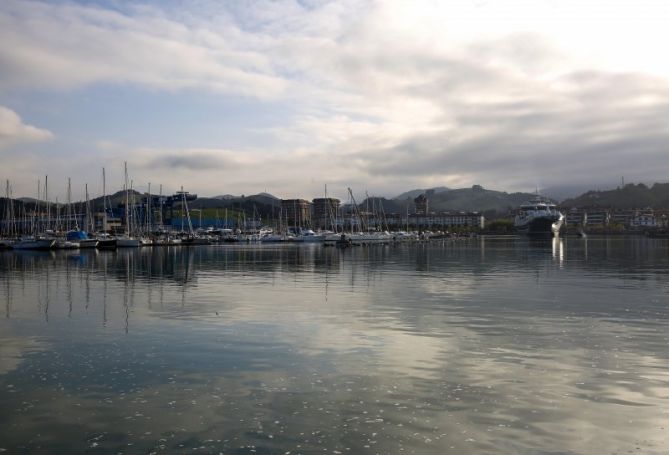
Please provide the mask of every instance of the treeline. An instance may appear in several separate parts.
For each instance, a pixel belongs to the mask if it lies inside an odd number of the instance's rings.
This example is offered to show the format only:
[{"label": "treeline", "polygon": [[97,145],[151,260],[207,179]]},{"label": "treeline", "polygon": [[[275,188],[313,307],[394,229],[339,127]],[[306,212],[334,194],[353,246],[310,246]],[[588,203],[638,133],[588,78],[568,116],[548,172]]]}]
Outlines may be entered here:
[{"label": "treeline", "polygon": [[628,184],[623,187],[619,187],[615,190],[601,191],[590,191],[576,198],[568,199],[562,202],[561,206],[566,207],[610,207],[616,209],[628,209],[650,207],[658,209],[661,208],[669,208],[669,183],[656,183],[649,187],[641,183],[637,184]]}]

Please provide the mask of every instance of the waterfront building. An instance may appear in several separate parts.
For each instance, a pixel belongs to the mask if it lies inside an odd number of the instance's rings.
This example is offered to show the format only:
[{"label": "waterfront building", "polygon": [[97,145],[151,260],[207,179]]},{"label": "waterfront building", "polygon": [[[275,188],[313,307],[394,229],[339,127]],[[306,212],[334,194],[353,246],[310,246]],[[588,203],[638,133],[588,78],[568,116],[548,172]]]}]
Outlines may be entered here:
[{"label": "waterfront building", "polygon": [[333,220],[336,220],[340,205],[340,200],[335,198],[315,198],[312,202],[312,217],[313,227],[316,229],[332,229]]},{"label": "waterfront building", "polygon": [[591,208],[589,209],[585,209],[586,215],[586,220],[587,224],[592,225],[602,225],[604,226],[609,224],[611,220],[611,210],[607,208]]},{"label": "waterfront building", "polygon": [[658,225],[658,227],[664,229],[669,228],[669,210],[665,209],[660,209],[662,210],[656,210],[655,213],[656,221]]},{"label": "waterfront building", "polygon": [[652,209],[647,208],[642,211],[638,211],[631,220],[630,227],[635,229],[644,228],[654,228],[658,227],[657,221]]},{"label": "waterfront building", "polygon": [[632,219],[636,216],[636,210],[616,210],[611,213],[611,221],[618,224],[628,227],[631,226]]},{"label": "waterfront building", "polygon": [[393,230],[406,229],[407,224],[410,229],[429,230],[445,230],[460,227],[468,227],[472,228],[483,229],[485,224],[485,218],[480,212],[448,212],[434,213],[424,214],[426,215],[410,214],[407,219],[406,215],[396,214],[387,215],[386,219],[388,227]]},{"label": "waterfront building", "polygon": [[582,226],[588,223],[588,213],[585,209],[573,207],[566,212],[565,222],[567,226]]},{"label": "waterfront building", "polygon": [[281,199],[281,207],[284,219],[286,220],[289,227],[306,227],[311,225],[311,204],[309,201],[302,199]]},{"label": "waterfront building", "polygon": [[421,194],[414,199],[415,207],[415,214],[424,216],[428,214],[428,199],[426,194]]},{"label": "waterfront building", "polygon": [[93,214],[95,228],[97,231],[110,232],[123,232],[123,225],[121,216],[114,216],[113,211],[109,210],[110,213],[100,212]]}]

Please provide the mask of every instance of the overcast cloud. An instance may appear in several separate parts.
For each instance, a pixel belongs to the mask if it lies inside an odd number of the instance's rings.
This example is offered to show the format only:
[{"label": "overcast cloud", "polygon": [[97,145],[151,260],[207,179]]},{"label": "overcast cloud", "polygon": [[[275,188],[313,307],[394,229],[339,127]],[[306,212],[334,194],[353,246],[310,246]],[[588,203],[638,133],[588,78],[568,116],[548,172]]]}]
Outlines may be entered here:
[{"label": "overcast cloud", "polygon": [[392,196],[409,189],[443,185],[454,187],[477,185],[511,191],[570,184],[598,186],[625,177],[627,181],[667,181],[667,113],[669,109],[669,63],[663,57],[663,43],[669,42],[669,8],[661,1],[579,2],[361,1],[288,1],[221,4],[213,2],[100,3],[9,1],[0,2],[0,155],[4,177],[13,181],[15,194],[33,193],[36,179],[49,173],[49,181],[99,182],[100,167],[111,168],[120,187],[122,162],[127,160],[135,182],[161,183],[171,190],[181,186],[206,195],[267,191],[280,196],[316,197],[326,183],[334,194],[345,197],[345,188]]}]

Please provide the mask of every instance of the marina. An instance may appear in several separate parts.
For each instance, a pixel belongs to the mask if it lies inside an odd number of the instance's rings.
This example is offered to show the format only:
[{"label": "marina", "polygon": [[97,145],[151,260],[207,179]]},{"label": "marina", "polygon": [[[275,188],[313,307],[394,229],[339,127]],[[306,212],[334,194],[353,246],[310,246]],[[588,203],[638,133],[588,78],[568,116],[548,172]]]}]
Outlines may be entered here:
[{"label": "marina", "polygon": [[[224,243],[311,243],[342,247],[459,237],[459,232],[450,232],[445,228],[466,227],[468,235],[474,235],[485,223],[481,214],[462,214],[448,221],[434,222],[424,207],[416,206],[413,227],[416,231],[409,231],[409,210],[404,218],[393,218],[393,214],[386,214],[381,204],[377,208],[374,200],[370,209],[368,197],[364,209],[358,206],[352,191],[349,187],[349,203],[343,208],[339,200],[327,197],[314,199],[313,203],[300,199],[280,200],[279,212],[274,220],[263,222],[255,207],[252,219],[247,221],[246,211],[237,212],[237,219],[231,224],[225,209],[224,225],[203,227],[202,209],[198,209],[199,217],[196,229],[189,205],[199,198],[183,189],[168,197],[162,197],[162,184],[158,196],[152,195],[150,182],[146,194],[138,194],[133,188],[133,181],[129,179],[127,163],[124,163],[124,189],[116,195],[117,200],[116,209],[106,191],[106,170],[102,169],[102,195],[96,203],[90,201],[87,183],[85,187],[86,202],[73,203],[71,196],[71,179],[67,184],[67,201],[63,208],[57,203],[52,207],[48,194],[48,175],[44,179],[44,187],[38,182],[37,198],[28,205],[25,201],[12,199],[12,188],[8,179],[6,183],[0,244],[5,249],[50,250],[95,248],[104,249],[176,246],[194,246]],[[406,230],[390,230],[394,228],[406,226]],[[174,215],[175,205],[179,213],[177,220]]]},{"label": "marina", "polygon": [[669,72],[662,43],[669,41],[669,2],[652,1],[502,1],[273,0],[235,1],[1,0],[0,9],[0,454],[437,455],[669,455],[669,183],[667,179]]}]

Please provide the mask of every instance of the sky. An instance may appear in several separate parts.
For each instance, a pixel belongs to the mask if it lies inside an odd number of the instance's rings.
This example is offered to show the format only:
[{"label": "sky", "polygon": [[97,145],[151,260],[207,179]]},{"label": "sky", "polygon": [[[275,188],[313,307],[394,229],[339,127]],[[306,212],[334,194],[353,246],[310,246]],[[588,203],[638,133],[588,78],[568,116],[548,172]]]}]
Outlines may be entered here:
[{"label": "sky", "polygon": [[482,186],[508,192],[560,186],[613,187],[620,182],[666,182],[669,168],[669,61],[664,52],[669,39],[669,1],[583,0],[293,1],[58,1],[4,0],[0,2],[0,179],[11,181],[14,196],[34,196],[48,174],[49,198],[64,197],[70,177],[74,196],[83,197],[85,183],[93,196],[102,193],[102,167],[106,170],[108,191],[123,188],[125,160],[134,189],[156,193],[161,183],[165,193],[181,188],[205,196],[268,192],[280,197],[321,197],[324,193],[345,199],[347,186],[357,195],[393,196],[414,188]]}]

